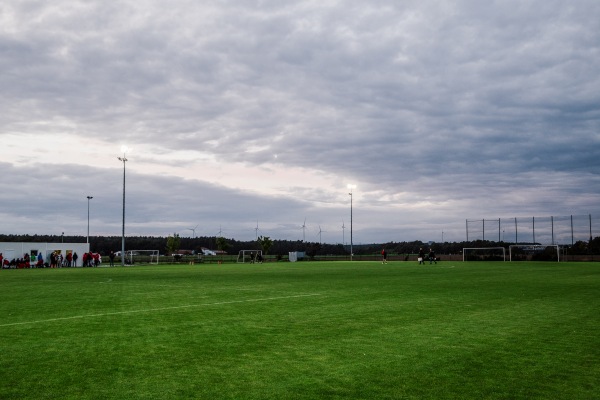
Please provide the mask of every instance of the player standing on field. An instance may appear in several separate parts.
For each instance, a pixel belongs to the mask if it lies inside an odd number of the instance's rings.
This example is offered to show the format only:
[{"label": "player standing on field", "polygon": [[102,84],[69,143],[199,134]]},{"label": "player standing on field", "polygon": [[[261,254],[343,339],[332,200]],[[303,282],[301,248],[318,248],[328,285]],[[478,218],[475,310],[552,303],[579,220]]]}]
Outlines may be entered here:
[{"label": "player standing on field", "polygon": [[430,249],[429,254],[429,260],[431,265],[433,261],[436,265],[437,263],[437,261],[433,249]]}]

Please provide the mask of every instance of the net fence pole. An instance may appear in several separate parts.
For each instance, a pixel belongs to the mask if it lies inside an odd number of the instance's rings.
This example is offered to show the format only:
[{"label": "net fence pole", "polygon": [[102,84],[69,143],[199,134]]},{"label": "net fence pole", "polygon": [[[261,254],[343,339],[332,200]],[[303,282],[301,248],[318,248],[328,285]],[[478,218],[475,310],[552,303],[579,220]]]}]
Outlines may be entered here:
[{"label": "net fence pole", "polygon": [[482,233],[483,237],[483,241],[485,241],[485,219],[483,219],[482,221],[483,235]]},{"label": "net fence pole", "polygon": [[571,228],[571,233],[572,243],[572,247],[574,244],[574,238],[573,221],[573,215],[570,216]]},{"label": "net fence pole", "polygon": [[551,235],[552,237],[551,242],[553,246],[555,244],[554,235],[554,220],[552,215],[551,217]]},{"label": "net fence pole", "polygon": [[498,242],[502,241],[501,240],[501,220],[499,217],[498,222]]}]

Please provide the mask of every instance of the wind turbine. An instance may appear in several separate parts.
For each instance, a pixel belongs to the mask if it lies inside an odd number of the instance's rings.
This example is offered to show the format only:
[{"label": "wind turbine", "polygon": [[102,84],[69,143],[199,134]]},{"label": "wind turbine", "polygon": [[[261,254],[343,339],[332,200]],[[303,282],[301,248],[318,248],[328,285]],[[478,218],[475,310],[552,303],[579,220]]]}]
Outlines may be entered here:
[{"label": "wind turbine", "polygon": [[256,240],[258,240],[258,232],[259,228],[258,224],[258,220],[257,219],[257,223],[255,228]]},{"label": "wind turbine", "polygon": [[305,237],[306,221],[306,217],[302,226],[303,234],[303,242],[305,242]]},{"label": "wind turbine", "polygon": [[343,241],[342,245],[345,246],[345,225],[344,220],[342,225],[343,235]]},{"label": "wind turbine", "polygon": [[327,231],[322,231],[320,225],[319,226],[319,231],[318,233],[319,237],[320,241],[319,239],[319,244],[323,243],[322,242],[321,237],[322,232],[326,232]]},{"label": "wind turbine", "polygon": [[195,232],[196,228],[200,225],[198,224],[193,228],[187,228],[187,230],[191,230],[193,233],[193,238],[195,238]]}]

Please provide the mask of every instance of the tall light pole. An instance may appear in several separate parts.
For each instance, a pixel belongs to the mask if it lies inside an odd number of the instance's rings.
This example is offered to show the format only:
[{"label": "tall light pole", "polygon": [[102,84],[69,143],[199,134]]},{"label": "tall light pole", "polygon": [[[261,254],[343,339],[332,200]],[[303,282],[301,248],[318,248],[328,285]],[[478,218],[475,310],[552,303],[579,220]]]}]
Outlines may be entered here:
[{"label": "tall light pole", "polygon": [[118,157],[119,160],[123,162],[123,195],[122,218],[122,237],[121,260],[121,265],[125,267],[125,196],[126,190],[125,192],[126,182],[125,178],[126,162],[128,161],[126,157],[126,153],[128,149],[125,145],[120,149],[123,153],[123,157]]},{"label": "tall light pole", "polygon": [[87,196],[87,201],[88,199],[87,206],[87,238],[86,243],[89,243],[89,232],[90,208],[90,200],[94,198],[91,196]]},{"label": "tall light pole", "polygon": [[357,187],[355,186],[357,185],[349,184],[347,186],[350,191],[349,193],[351,201],[350,214],[350,230],[351,248],[350,261],[354,260],[353,259],[353,189]]}]

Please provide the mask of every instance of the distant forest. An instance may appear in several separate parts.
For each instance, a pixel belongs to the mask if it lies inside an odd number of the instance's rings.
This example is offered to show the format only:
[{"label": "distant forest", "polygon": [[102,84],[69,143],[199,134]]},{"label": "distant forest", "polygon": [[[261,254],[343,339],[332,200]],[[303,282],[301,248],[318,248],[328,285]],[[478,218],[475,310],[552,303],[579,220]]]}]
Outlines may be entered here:
[{"label": "distant forest", "polygon": [[[364,244],[353,244],[353,251],[355,255],[367,255],[380,254],[382,248],[386,249],[389,254],[417,254],[420,248],[427,250],[431,247],[438,254],[460,254],[463,248],[470,247],[507,247],[512,243],[476,240],[468,242],[448,242],[431,244],[419,241]],[[304,251],[308,254],[323,255],[350,255],[350,245],[332,244],[313,242],[278,240],[273,239],[273,244],[269,251],[269,255],[284,255],[292,251]],[[0,234],[0,242],[11,242],[86,243],[86,236],[38,235],[12,235]],[[159,250],[161,254],[167,253],[167,237],[141,236],[125,237],[126,250]],[[122,244],[122,236],[90,236],[90,250],[102,254],[107,254],[111,251],[120,251]],[[217,249],[217,237],[198,237],[194,238],[180,237],[180,250],[188,250],[192,252],[201,252],[201,248]],[[588,242],[580,241],[568,246],[570,254],[600,254],[600,236]],[[233,239],[225,239],[227,254],[236,254],[241,250],[261,249],[256,240],[248,241],[240,241]]]}]

